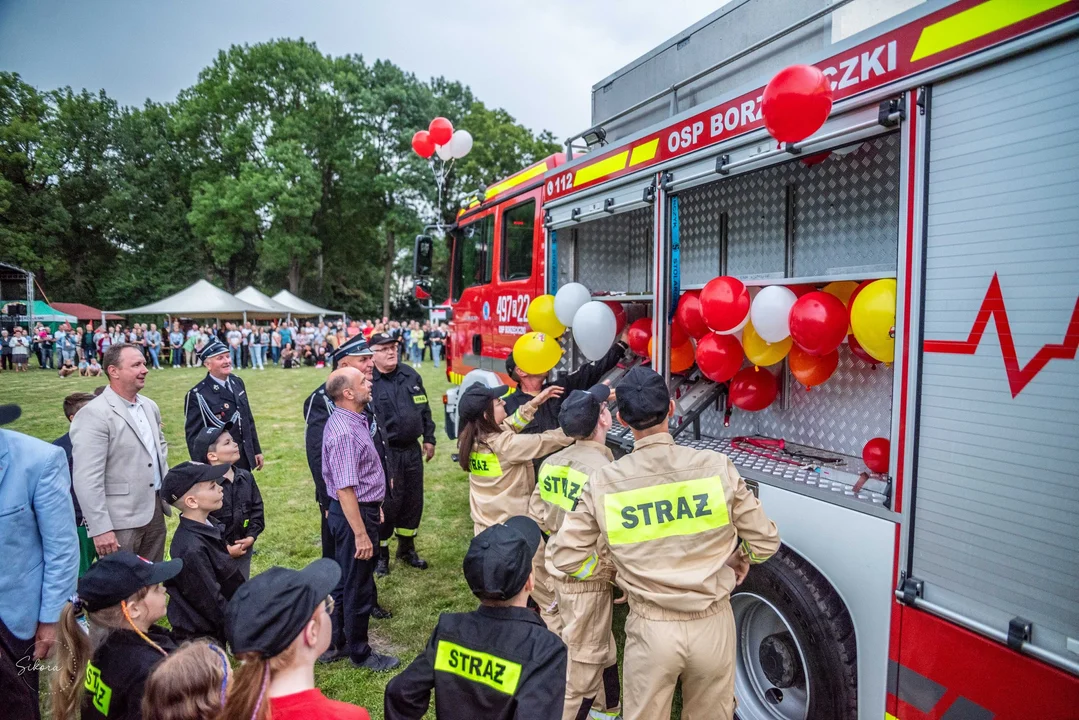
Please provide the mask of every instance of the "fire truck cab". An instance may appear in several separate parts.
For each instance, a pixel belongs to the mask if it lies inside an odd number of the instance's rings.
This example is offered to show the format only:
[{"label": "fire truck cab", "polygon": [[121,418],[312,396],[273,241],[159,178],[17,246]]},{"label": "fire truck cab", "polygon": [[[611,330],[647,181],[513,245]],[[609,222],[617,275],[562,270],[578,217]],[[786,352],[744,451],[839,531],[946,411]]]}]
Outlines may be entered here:
[{"label": "fire truck cab", "polygon": [[[1079,249],[1079,0],[960,0],[926,2],[800,57],[782,53],[755,76],[743,67],[738,86],[708,94],[715,77],[700,74],[680,101],[645,93],[590,131],[601,143],[577,158],[572,146],[493,186],[465,210],[452,230],[450,379],[459,384],[504,382],[504,360],[526,325],[529,300],[573,280],[653,321],[654,367],[668,378],[679,408],[671,426],[678,442],[728,453],[779,527],[785,545],[779,555],[753,570],[731,598],[739,634],[736,686],[739,718],[1061,719],[1079,716]],[[868,364],[841,345],[839,367],[828,382],[806,393],[779,364],[780,396],[770,408],[753,414],[727,406],[725,386],[668,368],[670,325],[679,296],[720,275],[734,275],[753,288],[891,278],[897,285],[894,364]],[[826,125],[805,141],[777,146],[762,127],[761,93],[772,72],[795,61],[817,64],[832,81],[835,104]],[[860,460],[863,444],[876,436],[890,439],[889,471],[875,476]],[[632,436],[616,427],[608,441],[622,451],[632,450]],[[687,31],[685,42],[726,17],[724,10]],[[567,332],[565,367],[582,362]],[[684,46],[679,38],[648,57],[662,58]],[[746,437],[785,441],[780,454]],[[620,92],[619,76],[596,88]]]}]

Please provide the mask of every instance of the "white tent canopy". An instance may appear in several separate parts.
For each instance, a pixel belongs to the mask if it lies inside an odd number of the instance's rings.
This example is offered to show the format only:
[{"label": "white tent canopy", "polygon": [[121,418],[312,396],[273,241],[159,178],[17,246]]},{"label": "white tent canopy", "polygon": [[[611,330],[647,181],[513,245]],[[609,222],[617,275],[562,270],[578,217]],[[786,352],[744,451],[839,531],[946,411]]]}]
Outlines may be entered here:
[{"label": "white tent canopy", "polygon": [[279,316],[280,312],[268,310],[240,299],[202,279],[183,290],[162,300],[139,307],[123,310],[111,310],[106,312],[128,315],[165,315],[192,318],[274,318]]},{"label": "white tent canopy", "polygon": [[235,294],[236,298],[269,311],[272,311],[283,317],[295,312],[292,308],[280,303],[252,286],[248,286]]},{"label": "white tent canopy", "polygon": [[344,315],[344,313],[323,308],[304,301],[286,290],[282,290],[271,298],[275,301],[290,308],[293,315],[304,316]]}]

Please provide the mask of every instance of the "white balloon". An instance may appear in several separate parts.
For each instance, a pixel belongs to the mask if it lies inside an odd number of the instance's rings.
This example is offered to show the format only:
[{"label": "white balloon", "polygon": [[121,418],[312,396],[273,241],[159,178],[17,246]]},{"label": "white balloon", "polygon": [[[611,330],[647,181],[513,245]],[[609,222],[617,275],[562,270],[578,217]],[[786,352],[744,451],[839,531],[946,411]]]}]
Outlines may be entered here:
[{"label": "white balloon", "polygon": [[449,161],[454,157],[452,151],[451,144],[447,143],[446,145],[435,145],[437,156],[444,161]]},{"label": "white balloon", "polygon": [[577,311],[572,321],[573,336],[574,340],[586,358],[592,361],[602,358],[610,349],[615,340],[617,332],[617,322],[614,312],[604,302],[590,301],[581,306]]},{"label": "white balloon", "polygon": [[458,130],[454,132],[449,145],[452,157],[459,159],[464,158],[471,150],[473,146],[473,138],[467,130]]},{"label": "white balloon", "polygon": [[762,289],[752,301],[750,316],[753,326],[762,339],[770,343],[780,342],[790,336],[789,319],[790,311],[797,298],[794,292],[783,286],[769,286]]},{"label": "white balloon", "polygon": [[580,308],[591,300],[591,293],[585,286],[579,283],[568,283],[560,288],[555,295],[554,310],[559,322],[568,327],[572,327],[575,314]]}]

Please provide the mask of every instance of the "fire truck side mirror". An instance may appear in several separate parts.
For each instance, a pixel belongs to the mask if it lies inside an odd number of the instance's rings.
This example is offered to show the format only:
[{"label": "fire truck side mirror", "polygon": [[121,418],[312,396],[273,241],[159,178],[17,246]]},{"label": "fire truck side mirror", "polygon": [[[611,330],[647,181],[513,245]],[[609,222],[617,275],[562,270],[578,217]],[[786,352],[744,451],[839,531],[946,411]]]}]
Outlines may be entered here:
[{"label": "fire truck side mirror", "polygon": [[420,235],[415,238],[414,255],[414,264],[413,275],[418,278],[421,277],[427,277],[432,274],[434,245],[431,237],[424,235]]}]

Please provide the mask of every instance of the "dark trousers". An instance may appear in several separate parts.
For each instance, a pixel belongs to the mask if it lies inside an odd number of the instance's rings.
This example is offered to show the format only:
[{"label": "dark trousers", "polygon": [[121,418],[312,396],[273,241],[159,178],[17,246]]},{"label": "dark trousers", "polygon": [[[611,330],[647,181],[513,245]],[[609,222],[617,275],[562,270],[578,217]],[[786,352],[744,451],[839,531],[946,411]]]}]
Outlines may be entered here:
[{"label": "dark trousers", "polygon": [[423,478],[424,468],[422,448],[418,442],[406,448],[387,447],[387,469],[393,480],[392,494],[384,505],[385,522],[379,528],[380,539],[385,543],[393,536],[395,528],[398,537],[414,537],[417,533],[422,517],[424,499],[423,486]]},{"label": "dark trousers", "polygon": [[[342,570],[341,579],[332,593],[335,605],[333,623],[334,645],[339,648],[346,647],[349,657],[356,662],[363,662],[371,653],[368,636],[370,614],[378,600],[374,576],[377,552],[368,560],[355,559],[356,550],[354,533],[337,501],[332,501],[329,510],[329,522],[335,541],[336,559]],[[378,547],[379,504],[361,504],[359,510],[373,548]]]},{"label": "dark trousers", "polygon": [[329,506],[331,502],[327,496],[324,503],[321,499],[317,499],[320,517],[320,527],[322,554],[322,558],[332,559],[336,559],[336,546],[333,534],[328,517]]},{"label": "dark trousers", "polygon": [[[3,699],[4,717],[13,720],[39,720],[39,672],[34,668],[34,636],[27,640],[15,637],[1,620],[0,623],[0,695]],[[42,660],[39,664],[48,664],[50,660]]]}]

